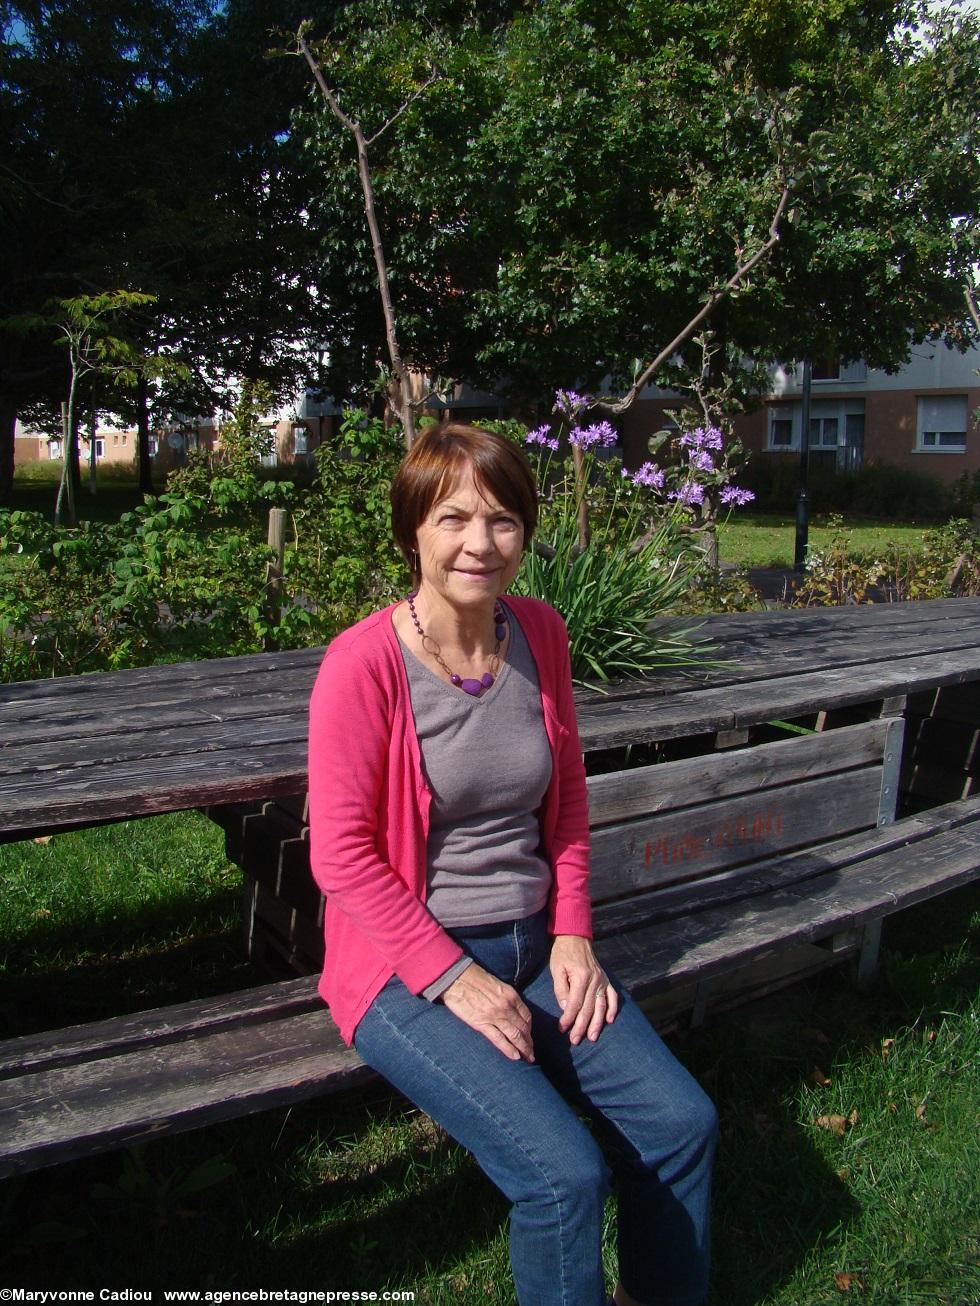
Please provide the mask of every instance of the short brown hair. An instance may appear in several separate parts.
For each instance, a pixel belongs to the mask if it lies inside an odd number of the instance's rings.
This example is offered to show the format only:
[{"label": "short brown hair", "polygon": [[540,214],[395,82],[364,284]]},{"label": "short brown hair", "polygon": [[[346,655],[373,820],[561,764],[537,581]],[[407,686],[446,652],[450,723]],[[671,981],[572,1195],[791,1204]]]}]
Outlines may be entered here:
[{"label": "short brown hair", "polygon": [[427,428],[419,435],[399,466],[391,486],[392,528],[395,541],[417,579],[417,569],[411,560],[416,548],[418,528],[427,518],[435,503],[451,491],[464,467],[471,466],[477,486],[488,490],[504,508],[517,514],[524,524],[524,547],[529,544],[537,524],[538,509],[537,488],[533,472],[523,450],[510,440],[481,428],[458,422],[448,421]]}]

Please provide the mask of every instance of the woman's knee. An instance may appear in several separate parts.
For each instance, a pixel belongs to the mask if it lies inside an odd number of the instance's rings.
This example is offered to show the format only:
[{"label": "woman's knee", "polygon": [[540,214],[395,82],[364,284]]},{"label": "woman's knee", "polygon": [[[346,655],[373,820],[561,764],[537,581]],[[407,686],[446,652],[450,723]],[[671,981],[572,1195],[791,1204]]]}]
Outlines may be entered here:
[{"label": "woman's knee", "polygon": [[719,1129],[719,1117],[717,1109],[711,1098],[699,1088],[697,1095],[690,1102],[688,1108],[688,1123],[689,1137],[693,1140],[701,1142],[704,1146],[714,1147]]},{"label": "woman's knee", "polygon": [[532,1200],[546,1204],[554,1202],[564,1207],[602,1205],[611,1190],[610,1173],[602,1153],[589,1134],[574,1147],[552,1146],[544,1156],[539,1156],[528,1177],[528,1183],[524,1192],[516,1196],[516,1200]]}]

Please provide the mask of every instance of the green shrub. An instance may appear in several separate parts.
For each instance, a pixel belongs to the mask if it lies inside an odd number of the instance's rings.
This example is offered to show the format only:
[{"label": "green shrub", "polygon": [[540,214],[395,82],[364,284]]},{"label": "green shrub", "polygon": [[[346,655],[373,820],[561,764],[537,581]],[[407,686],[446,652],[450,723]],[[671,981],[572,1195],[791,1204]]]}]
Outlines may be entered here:
[{"label": "green shrub", "polygon": [[921,550],[898,545],[887,548],[872,556],[853,550],[850,533],[840,519],[835,519],[833,536],[826,546],[808,551],[805,581],[794,591],[793,606],[832,605],[890,600],[895,601],[921,600],[980,594],[980,545],[970,523],[959,518],[924,534]]},{"label": "green shrub", "polygon": [[[871,464],[854,472],[842,473],[822,462],[819,455],[811,460],[808,475],[808,496],[811,512],[815,514],[843,514],[885,518],[890,520],[941,521],[953,512],[957,496],[936,478],[890,464]],[[740,479],[755,492],[759,511],[794,512],[799,491],[799,456],[786,454],[756,454],[750,459]]]}]

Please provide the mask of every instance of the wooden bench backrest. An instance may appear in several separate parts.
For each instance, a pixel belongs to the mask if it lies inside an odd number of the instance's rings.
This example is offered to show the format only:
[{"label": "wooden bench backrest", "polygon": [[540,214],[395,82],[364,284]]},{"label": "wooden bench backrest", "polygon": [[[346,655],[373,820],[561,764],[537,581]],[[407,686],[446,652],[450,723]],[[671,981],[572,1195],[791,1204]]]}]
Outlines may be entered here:
[{"label": "wooden bench backrest", "polygon": [[[588,782],[592,838],[593,898],[597,905],[614,904],[608,924],[631,912],[630,896],[721,874],[740,876],[767,859],[894,820],[903,725],[901,719],[880,719],[817,734],[793,735],[777,742],[590,777]],[[228,852],[248,876],[250,955],[257,959],[276,957],[299,969],[317,970],[322,961],[322,899],[310,873],[306,801],[299,796],[244,811],[213,809],[212,814],[226,827]]]},{"label": "wooden bench backrest", "polygon": [[695,879],[743,866],[748,870],[760,860],[894,821],[903,724],[900,719],[880,719],[819,734],[793,735],[784,740],[729,752],[673,761],[589,778],[593,898],[600,903],[681,881]]}]

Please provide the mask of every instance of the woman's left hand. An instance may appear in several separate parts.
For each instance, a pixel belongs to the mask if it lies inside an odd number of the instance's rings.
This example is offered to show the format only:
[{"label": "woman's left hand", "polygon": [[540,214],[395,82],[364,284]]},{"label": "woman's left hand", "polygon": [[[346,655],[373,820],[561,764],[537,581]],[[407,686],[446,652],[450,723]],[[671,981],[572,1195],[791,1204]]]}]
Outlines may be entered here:
[{"label": "woman's left hand", "polygon": [[598,1039],[604,1025],[612,1023],[618,1011],[619,997],[595,956],[590,938],[573,935],[557,935],[551,949],[550,966],[556,997],[562,1010],[559,1027],[563,1031],[570,1030],[570,1041],[575,1046],[585,1037],[594,1042]]}]

